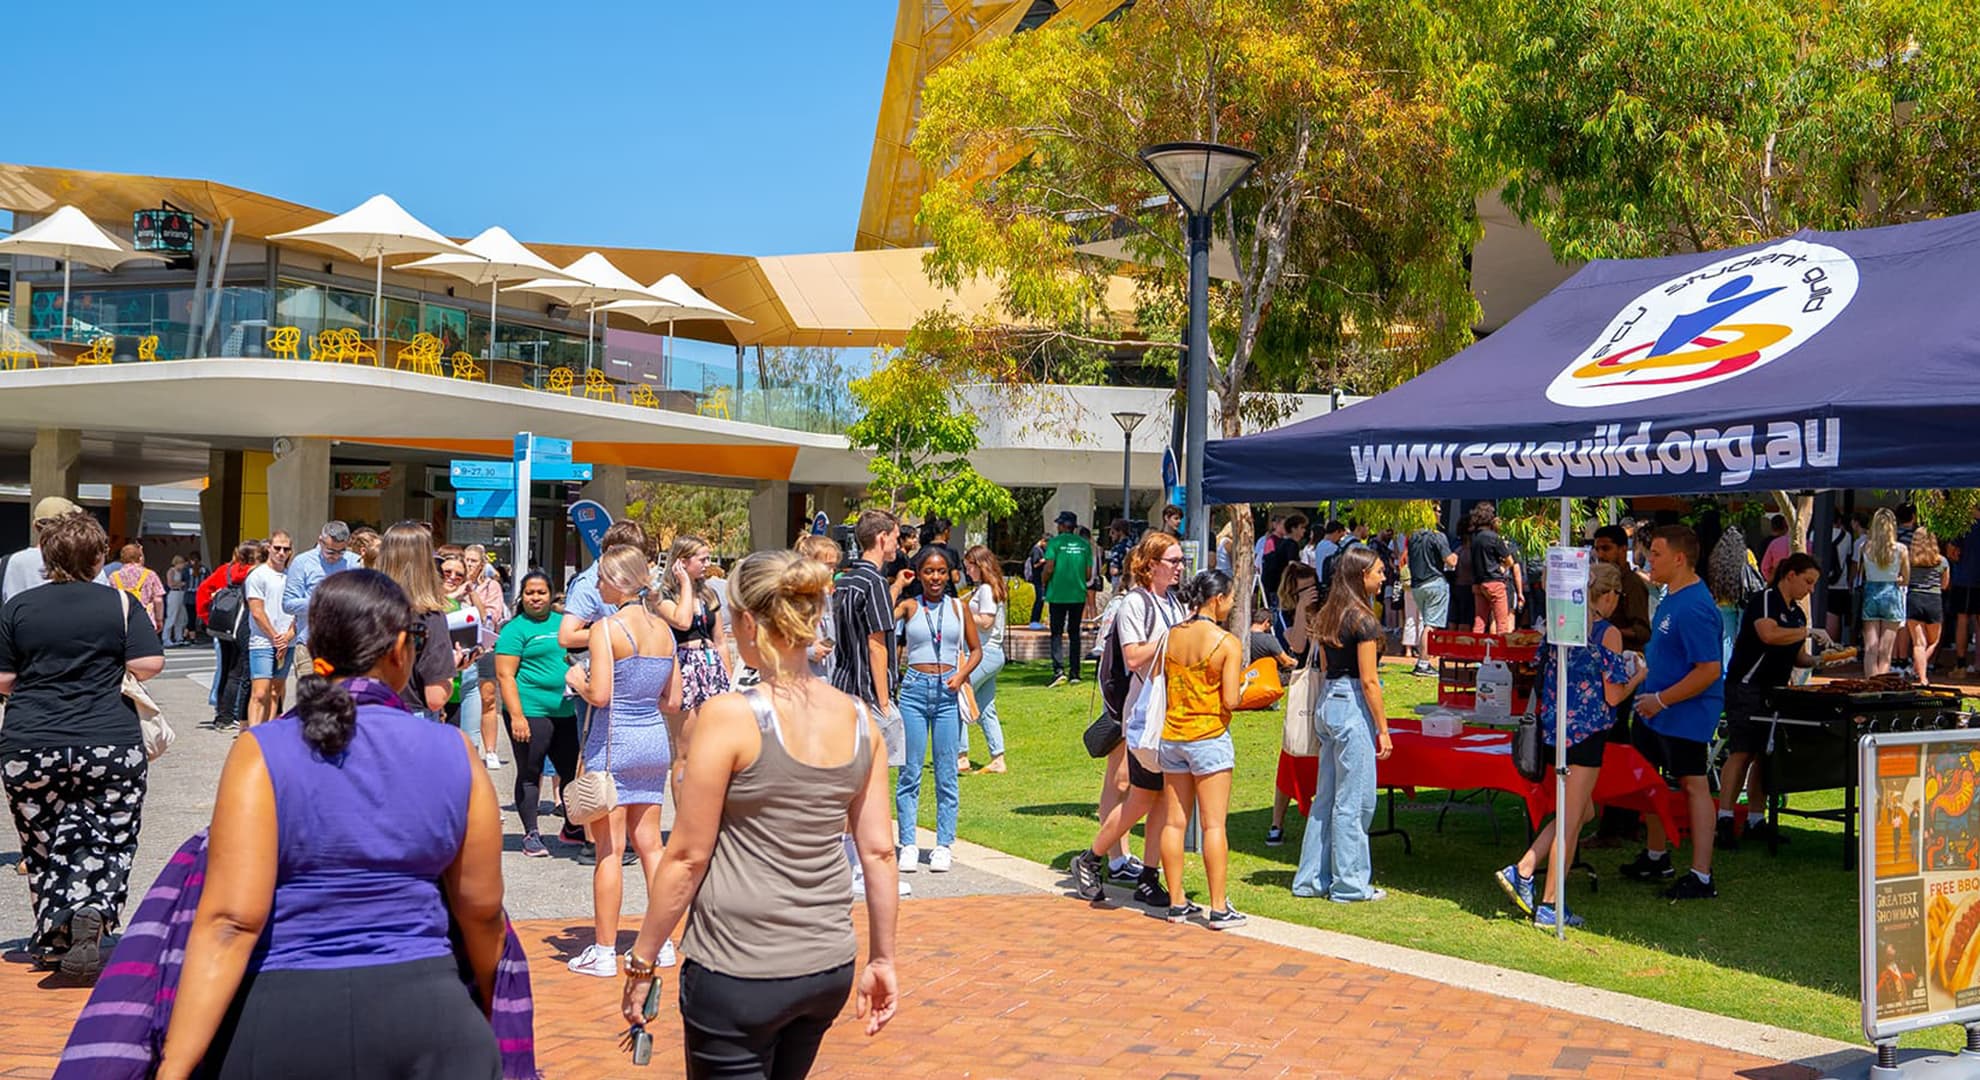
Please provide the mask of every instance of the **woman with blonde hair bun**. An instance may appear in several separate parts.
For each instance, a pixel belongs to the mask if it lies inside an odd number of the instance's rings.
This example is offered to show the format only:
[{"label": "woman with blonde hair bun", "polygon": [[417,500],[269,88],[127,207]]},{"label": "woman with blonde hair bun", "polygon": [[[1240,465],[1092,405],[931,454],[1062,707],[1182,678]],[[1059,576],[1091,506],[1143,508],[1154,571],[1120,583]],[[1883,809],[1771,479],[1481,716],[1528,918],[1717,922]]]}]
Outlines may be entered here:
[{"label": "woman with blonde hair bun", "polygon": [[853,990],[859,949],[846,899],[852,878],[837,841],[842,832],[855,835],[864,873],[870,959],[857,981],[856,1012],[872,1036],[893,1017],[899,992],[894,967],[898,878],[883,735],[863,704],[814,675],[808,660],[832,578],[824,565],[788,550],[760,551],[742,560],[729,579],[736,644],[744,662],[761,674],[761,684],[711,698],[700,709],[669,844],[650,882],[646,917],[627,959],[622,1017],[639,1025],[667,932],[685,915],[679,990],[687,1074],[798,1077],[808,1074],[821,1041]]},{"label": "woman with blonde hair bun", "polygon": [[[623,544],[607,550],[597,563],[599,596],[610,613],[589,627],[587,663],[570,667],[566,683],[592,707],[582,753],[584,771],[609,771],[617,789],[617,808],[590,824],[596,852],[594,871],[594,943],[568,964],[573,972],[608,978],[618,975],[615,950],[622,900],[622,854],[629,839],[648,878],[657,870],[661,851],[661,810],[668,776],[680,739],[682,681],[672,631],[645,605],[650,570],[643,550]],[[662,955],[663,965],[671,963],[671,955]]]}]

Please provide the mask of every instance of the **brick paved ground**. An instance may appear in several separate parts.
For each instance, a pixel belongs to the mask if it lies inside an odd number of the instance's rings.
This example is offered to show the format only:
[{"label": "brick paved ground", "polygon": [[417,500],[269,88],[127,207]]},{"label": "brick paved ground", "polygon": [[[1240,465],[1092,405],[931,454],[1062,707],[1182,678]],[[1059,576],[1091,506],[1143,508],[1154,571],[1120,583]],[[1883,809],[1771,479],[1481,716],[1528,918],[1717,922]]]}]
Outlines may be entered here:
[{"label": "brick paved ground", "polygon": [[[882,1036],[868,1040],[848,1019],[829,1036],[816,1075],[846,1077],[1590,1077],[1738,1077],[1767,1080],[1813,1077],[1807,1070],[1251,940],[1161,922],[1131,910],[1095,910],[1064,897],[1034,894],[915,901],[902,908],[904,1009]],[[681,1074],[670,976],[653,1067],[636,1070],[616,1044],[617,983],[568,974],[559,960],[589,938],[580,920],[535,920],[519,927],[535,963],[539,1059],[549,1077],[667,1077]],[[84,993],[77,990],[44,990],[22,964],[0,964],[0,1077],[48,1076]]]}]

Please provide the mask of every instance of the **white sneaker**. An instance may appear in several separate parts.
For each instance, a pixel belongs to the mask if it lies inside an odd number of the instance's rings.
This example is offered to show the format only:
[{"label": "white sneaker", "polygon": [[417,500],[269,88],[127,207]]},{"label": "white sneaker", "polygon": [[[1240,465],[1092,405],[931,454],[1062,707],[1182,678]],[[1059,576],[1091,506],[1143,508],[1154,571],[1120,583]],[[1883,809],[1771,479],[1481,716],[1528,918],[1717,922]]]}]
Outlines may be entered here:
[{"label": "white sneaker", "polygon": [[657,957],[655,967],[660,968],[667,968],[674,967],[678,961],[675,948],[671,941],[665,941]]},{"label": "white sneaker", "polygon": [[916,845],[903,845],[899,850],[898,856],[899,872],[905,874],[919,872],[920,851]]},{"label": "white sneaker", "polygon": [[589,946],[577,957],[570,961],[567,966],[574,973],[604,978],[614,978],[619,974],[617,957],[612,949],[602,945],[594,944]]},{"label": "white sneaker", "polygon": [[935,873],[946,873],[952,869],[953,861],[951,849],[946,846],[939,846],[930,851],[929,870]]},{"label": "white sneaker", "polygon": [[905,880],[898,880],[898,895],[902,898],[909,898],[912,894],[912,887],[910,883]]},{"label": "white sneaker", "polygon": [[497,754],[490,752],[483,755],[483,764],[489,770],[495,770],[500,768],[503,763]]}]

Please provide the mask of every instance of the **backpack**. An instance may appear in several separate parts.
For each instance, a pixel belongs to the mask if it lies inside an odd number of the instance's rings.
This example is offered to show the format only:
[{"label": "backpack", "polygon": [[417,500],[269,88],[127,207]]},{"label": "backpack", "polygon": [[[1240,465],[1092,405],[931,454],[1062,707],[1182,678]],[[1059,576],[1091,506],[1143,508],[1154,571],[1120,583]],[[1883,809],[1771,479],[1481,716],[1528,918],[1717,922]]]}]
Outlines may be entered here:
[{"label": "backpack", "polygon": [[1337,565],[1341,556],[1349,550],[1356,547],[1365,546],[1364,542],[1350,538],[1346,540],[1332,553],[1325,559],[1320,568],[1318,578],[1318,592],[1319,602],[1323,604],[1329,594]]},{"label": "backpack", "polygon": [[243,585],[245,578],[240,582],[235,582],[231,565],[227,569],[226,585],[215,592],[210,602],[207,623],[210,634],[223,641],[234,642],[245,640],[248,633],[248,618]]}]

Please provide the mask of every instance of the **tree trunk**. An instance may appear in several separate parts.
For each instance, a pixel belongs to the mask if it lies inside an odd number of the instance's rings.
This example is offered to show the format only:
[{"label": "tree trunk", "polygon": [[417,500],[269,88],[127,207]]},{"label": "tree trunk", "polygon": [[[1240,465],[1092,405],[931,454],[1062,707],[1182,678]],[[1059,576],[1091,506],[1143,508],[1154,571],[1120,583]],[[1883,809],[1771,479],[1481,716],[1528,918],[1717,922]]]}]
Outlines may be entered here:
[{"label": "tree trunk", "polygon": [[[1232,547],[1231,562],[1235,602],[1232,631],[1241,643],[1243,661],[1247,664],[1253,659],[1250,650],[1250,634],[1255,588],[1253,582],[1257,568],[1253,566],[1254,538],[1251,506],[1247,503],[1226,506],[1229,515]],[[1227,381],[1221,389],[1220,429],[1224,438],[1234,438],[1242,433],[1242,425],[1237,404],[1239,397]],[[1215,550],[1208,554],[1207,565],[1215,567]]]}]

